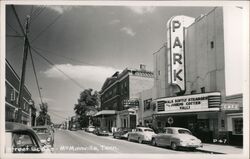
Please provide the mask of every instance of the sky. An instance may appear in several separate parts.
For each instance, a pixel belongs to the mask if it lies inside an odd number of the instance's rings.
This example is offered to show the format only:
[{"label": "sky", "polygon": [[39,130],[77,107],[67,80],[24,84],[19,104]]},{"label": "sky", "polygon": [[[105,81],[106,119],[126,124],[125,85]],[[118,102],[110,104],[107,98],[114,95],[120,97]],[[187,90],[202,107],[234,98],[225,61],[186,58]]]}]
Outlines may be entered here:
[{"label": "sky", "polygon": [[[190,16],[195,18],[210,11],[213,7],[194,7],[140,6],[135,7],[129,6],[54,6],[16,5],[15,7],[22,24],[25,24],[26,15],[31,15],[29,31],[28,36],[31,42],[31,46],[55,65],[50,65],[33,51],[33,56],[43,101],[47,102],[49,111],[52,121],[57,123],[63,121],[68,117],[74,115],[74,104],[76,104],[81,91],[90,88],[99,92],[106,78],[111,76],[117,71],[121,71],[127,68],[139,68],[139,64],[145,64],[147,70],[153,70],[153,53],[163,46],[166,41],[166,23],[172,16],[179,15],[183,15]],[[6,58],[20,77],[22,64],[23,48],[23,39],[19,37],[14,37],[6,36]],[[36,106],[39,112],[40,100],[31,63],[30,57],[28,55],[25,84],[31,93]],[[6,35],[14,35],[21,34],[21,30],[10,6],[6,6]],[[82,86],[79,86],[56,69],[58,68]]]}]

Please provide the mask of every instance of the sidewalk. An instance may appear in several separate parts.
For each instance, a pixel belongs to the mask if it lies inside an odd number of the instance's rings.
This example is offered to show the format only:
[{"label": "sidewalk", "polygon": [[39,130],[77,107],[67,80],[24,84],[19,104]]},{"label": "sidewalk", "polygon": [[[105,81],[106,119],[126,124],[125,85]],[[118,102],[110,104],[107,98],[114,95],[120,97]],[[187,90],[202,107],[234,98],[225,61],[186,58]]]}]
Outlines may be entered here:
[{"label": "sidewalk", "polygon": [[196,149],[199,151],[208,152],[216,154],[239,154],[243,153],[243,149],[242,147],[227,145],[211,144],[204,143],[203,146],[204,147],[198,148]]}]

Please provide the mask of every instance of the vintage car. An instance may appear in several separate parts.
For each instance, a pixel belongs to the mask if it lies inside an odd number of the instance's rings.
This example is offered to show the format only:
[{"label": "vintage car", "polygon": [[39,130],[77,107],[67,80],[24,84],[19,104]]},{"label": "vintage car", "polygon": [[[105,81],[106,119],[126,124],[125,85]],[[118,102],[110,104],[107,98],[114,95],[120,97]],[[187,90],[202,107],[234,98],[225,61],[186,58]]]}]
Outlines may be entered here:
[{"label": "vintage car", "polygon": [[49,147],[53,148],[54,146],[54,130],[48,125],[44,126],[36,126],[31,128],[35,131],[39,138],[41,142],[41,143],[45,144]]},{"label": "vintage car", "polygon": [[109,136],[111,134],[108,129],[109,128],[96,128],[93,133],[99,136]]},{"label": "vintage car", "polygon": [[169,146],[174,150],[176,150],[181,147],[185,147],[193,150],[197,148],[198,147],[202,147],[202,143],[201,140],[200,140],[194,136],[192,134],[188,129],[176,127],[166,127],[163,132],[156,135],[152,137],[152,145],[157,146]]},{"label": "vintage car", "polygon": [[40,140],[34,131],[29,127],[25,125],[18,123],[10,122],[6,122],[5,127],[6,125],[5,132],[5,153],[51,153],[51,151],[46,145],[41,143]]},{"label": "vintage car", "polygon": [[128,137],[128,133],[132,131],[132,129],[131,128],[127,128],[121,127],[122,128],[118,128],[113,134],[114,139],[115,138],[120,138],[118,139],[125,138],[127,139]]},{"label": "vintage car", "polygon": [[89,132],[93,133],[95,130],[95,126],[88,126],[86,130],[84,131]]},{"label": "vintage car", "polygon": [[146,127],[138,127],[134,130],[136,131],[129,132],[128,135],[128,141],[138,141],[139,143],[150,142],[152,138],[152,136],[156,135],[154,131],[150,128]]}]

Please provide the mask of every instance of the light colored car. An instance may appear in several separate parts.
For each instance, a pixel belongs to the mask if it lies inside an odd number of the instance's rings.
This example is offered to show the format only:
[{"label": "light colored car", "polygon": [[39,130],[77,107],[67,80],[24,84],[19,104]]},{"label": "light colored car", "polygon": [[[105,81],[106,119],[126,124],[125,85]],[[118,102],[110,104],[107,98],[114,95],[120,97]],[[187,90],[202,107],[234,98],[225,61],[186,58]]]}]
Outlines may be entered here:
[{"label": "light colored car", "polygon": [[88,126],[88,128],[84,131],[93,133],[95,130],[95,126]]},{"label": "light colored car", "polygon": [[129,132],[128,135],[128,141],[138,141],[140,143],[146,142],[150,142],[152,138],[152,136],[156,135],[154,131],[150,128],[146,127],[138,127],[134,130],[136,131]]},{"label": "light colored car", "polygon": [[188,129],[176,127],[165,127],[163,133],[160,133],[152,137],[152,145],[157,146],[169,146],[174,150],[176,150],[181,147],[186,147],[193,150],[197,148],[198,147],[202,147],[202,143],[201,140],[192,135],[192,134]]},{"label": "light colored car", "polygon": [[51,153],[51,151],[50,149],[45,146],[47,145],[42,144],[39,139],[35,132],[29,127],[25,125],[18,123],[10,122],[6,122],[5,133],[5,153]]}]

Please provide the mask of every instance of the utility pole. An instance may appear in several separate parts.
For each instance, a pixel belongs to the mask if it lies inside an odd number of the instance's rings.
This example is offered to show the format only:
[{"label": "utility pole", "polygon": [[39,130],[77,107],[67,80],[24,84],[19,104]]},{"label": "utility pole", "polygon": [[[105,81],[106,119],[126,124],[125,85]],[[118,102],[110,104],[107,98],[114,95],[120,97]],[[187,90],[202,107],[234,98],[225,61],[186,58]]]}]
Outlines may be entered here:
[{"label": "utility pole", "polygon": [[17,121],[15,122],[23,122],[21,121],[22,119],[22,110],[23,100],[22,100],[24,85],[25,80],[26,64],[27,58],[29,45],[28,38],[27,36],[29,32],[29,23],[30,17],[28,14],[26,18],[25,29],[24,41],[23,58],[22,69],[20,82],[19,87],[19,94],[17,102],[18,108]]}]

